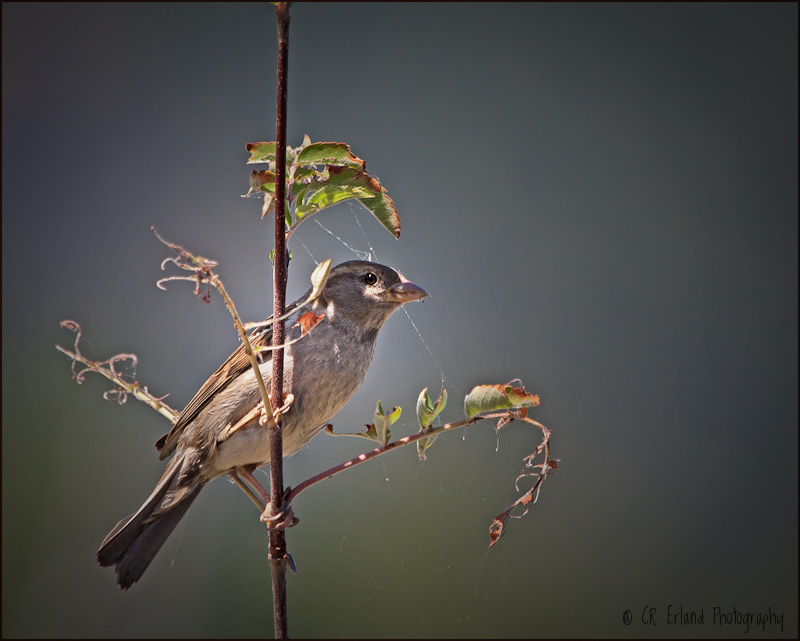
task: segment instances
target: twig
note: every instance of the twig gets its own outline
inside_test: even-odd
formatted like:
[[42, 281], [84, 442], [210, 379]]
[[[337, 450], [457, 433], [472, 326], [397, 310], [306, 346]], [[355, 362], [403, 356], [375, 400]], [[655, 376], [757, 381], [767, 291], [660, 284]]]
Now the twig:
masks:
[[[542, 431], [542, 441], [534, 452], [525, 458], [525, 468], [515, 481], [515, 488], [519, 491], [518, 483], [521, 478], [531, 476], [538, 477], [533, 487], [520, 497], [503, 512], [494, 518], [489, 530], [491, 547], [498, 541], [504, 532], [504, 526], [509, 518], [520, 518], [526, 514], [532, 505], [536, 503], [542, 483], [554, 471], [558, 469], [559, 459], [550, 459], [550, 430], [540, 423], [527, 417], [524, 409], [479, 415], [433, 428], [428, 428], [413, 435], [374, 449], [320, 473], [287, 490], [284, 500], [284, 510], [289, 511], [293, 500], [301, 493], [316, 484], [348, 469], [394, 450], [449, 431], [471, 425], [485, 419], [491, 420], [498, 419], [496, 430], [502, 429], [514, 420], [520, 420], [536, 426]], [[519, 506], [524, 506], [524, 512], [518, 516], [511, 513]], [[536, 458], [544, 452], [543, 463], [535, 464]], [[540, 472], [529, 472], [525, 470], [537, 468]], [[327, 431], [332, 434], [332, 426], [328, 424]], [[360, 434], [351, 434], [351, 436], [360, 436]]]
[[[558, 469], [559, 459], [550, 459], [550, 430], [540, 423], [521, 414], [519, 419], [535, 426], [542, 431], [542, 441], [534, 452], [525, 458], [525, 468], [515, 480], [515, 489], [519, 491], [519, 480], [525, 477], [538, 476], [535, 485], [502, 512], [495, 517], [490, 527], [490, 548], [500, 539], [504, 532], [505, 525], [509, 518], [521, 518], [526, 515], [532, 506], [537, 502], [542, 484], [551, 473]], [[536, 464], [535, 459], [544, 451], [544, 459], [542, 463]], [[521, 514], [516, 515], [512, 513], [520, 506], [524, 506]], [[526, 470], [539, 468], [539, 472], [530, 472]]]
[[[169, 277], [158, 281], [157, 286], [163, 290], [162, 282], [177, 280], [197, 281], [198, 289], [201, 282], [205, 282], [213, 286], [221, 295], [225, 304], [231, 315], [235, 326], [251, 363], [261, 394], [264, 405], [268, 410], [266, 416], [272, 416], [272, 409], [267, 391], [258, 364], [258, 359], [249, 340], [244, 326], [232, 300], [219, 277], [211, 268], [217, 265], [216, 261], [211, 261], [201, 256], [195, 256], [181, 246], [166, 240], [158, 233], [155, 227], [151, 227], [152, 233], [163, 243], [177, 253], [179, 258], [168, 259], [162, 262], [162, 270], [167, 262], [172, 262], [182, 269], [194, 272], [194, 277]], [[195, 292], [207, 303], [207, 298], [200, 294], [197, 288]]]
[[[165, 417], [172, 423], [176, 421], [179, 413], [164, 402], [162, 398], [156, 397], [149, 392], [146, 387], [142, 388], [137, 380], [128, 384], [114, 368], [114, 363], [123, 360], [130, 360], [135, 364], [138, 358], [133, 354], [118, 354], [104, 361], [96, 362], [85, 358], [80, 352], [78, 345], [81, 335], [80, 325], [76, 321], [66, 320], [61, 322], [61, 326], [76, 332], [76, 336], [74, 348], [74, 353], [58, 345], [55, 346], [57, 350], [69, 357], [73, 362], [73, 376], [78, 382], [82, 382], [84, 375], [88, 372], [98, 373], [114, 383], [125, 393], [133, 395], [135, 399], [142, 401]], [[75, 362], [84, 365], [85, 369], [80, 371], [76, 371]]]
[[[437, 427], [433, 427], [390, 443], [385, 447], [376, 448], [326, 470], [302, 482], [287, 492], [285, 499], [285, 506], [289, 505], [299, 494], [317, 483], [362, 463], [399, 448], [415, 443], [424, 438], [435, 437], [445, 432], [475, 424], [480, 420], [498, 418], [507, 414], [505, 413], [499, 414], [485, 415], [450, 423]], [[332, 433], [331, 425], [327, 430]]]

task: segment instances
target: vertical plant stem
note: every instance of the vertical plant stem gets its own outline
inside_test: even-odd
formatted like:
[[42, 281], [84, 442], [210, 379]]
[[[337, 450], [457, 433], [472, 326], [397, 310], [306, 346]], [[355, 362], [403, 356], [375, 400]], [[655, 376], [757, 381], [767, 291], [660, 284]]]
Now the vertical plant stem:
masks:
[[[274, 286], [274, 318], [279, 318], [284, 314], [287, 273], [285, 227], [286, 174], [287, 91], [289, 30], [290, 16], [287, 2], [279, 2], [276, 7], [276, 16], [278, 31], [277, 98], [276, 121], [276, 172], [273, 282]], [[284, 530], [270, 529], [269, 542], [269, 556], [272, 579], [275, 638], [288, 638], [288, 623], [286, 601], [286, 543]], [[282, 430], [279, 423], [270, 428], [270, 485], [272, 514], [278, 514], [282, 509], [284, 489], [283, 481]], [[283, 407], [283, 396], [284, 350], [280, 349], [272, 352], [272, 372], [271, 399], [273, 408]], [[284, 344], [284, 321], [279, 321], [273, 325], [273, 345]]]

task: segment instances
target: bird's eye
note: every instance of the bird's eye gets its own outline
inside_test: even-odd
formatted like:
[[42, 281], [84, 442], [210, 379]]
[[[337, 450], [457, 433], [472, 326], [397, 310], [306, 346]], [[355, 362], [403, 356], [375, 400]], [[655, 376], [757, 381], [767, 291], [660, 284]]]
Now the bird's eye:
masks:
[[368, 285], [373, 285], [378, 281], [378, 277], [374, 273], [370, 272], [370, 273], [365, 274], [363, 278], [365, 283]]

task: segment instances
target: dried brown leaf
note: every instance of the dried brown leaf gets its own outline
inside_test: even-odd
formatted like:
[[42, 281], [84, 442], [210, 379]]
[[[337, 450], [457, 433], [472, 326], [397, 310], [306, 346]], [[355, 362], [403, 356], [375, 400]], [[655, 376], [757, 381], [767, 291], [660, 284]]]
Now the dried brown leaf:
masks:
[[301, 329], [301, 335], [305, 335], [318, 323], [323, 319], [324, 315], [322, 314], [316, 314], [311, 311], [307, 311], [300, 316], [293, 327], [299, 326]]

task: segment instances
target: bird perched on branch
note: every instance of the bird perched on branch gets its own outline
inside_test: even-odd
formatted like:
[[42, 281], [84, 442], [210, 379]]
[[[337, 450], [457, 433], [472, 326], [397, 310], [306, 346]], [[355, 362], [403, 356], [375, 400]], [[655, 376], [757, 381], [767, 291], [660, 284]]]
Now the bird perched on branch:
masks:
[[[241, 345], [199, 390], [180, 415], [169, 433], [156, 442], [161, 460], [175, 453], [153, 492], [136, 513], [120, 521], [106, 537], [96, 555], [100, 566], [115, 566], [119, 587], [126, 589], [139, 580], [165, 541], [206, 483], [220, 476], [230, 475], [254, 481], [251, 471], [270, 462], [268, 427], [259, 421], [261, 394], [245, 348]], [[364, 261], [348, 261], [333, 268], [322, 291], [310, 307], [295, 309], [286, 322], [286, 343], [301, 338], [285, 348], [284, 398], [292, 397], [291, 405], [281, 419], [284, 457], [292, 455], [315, 436], [344, 405], [361, 385], [371, 362], [378, 332], [391, 314], [403, 304], [424, 298], [428, 293], [388, 266]], [[271, 351], [258, 352], [260, 372], [269, 390], [272, 371]], [[271, 325], [250, 337], [255, 346], [271, 345]], [[290, 305], [287, 312], [298, 306], [308, 295]], [[261, 494], [264, 504], [269, 498]]]

